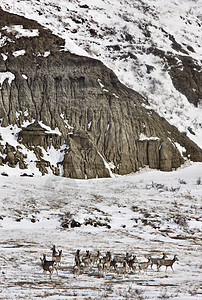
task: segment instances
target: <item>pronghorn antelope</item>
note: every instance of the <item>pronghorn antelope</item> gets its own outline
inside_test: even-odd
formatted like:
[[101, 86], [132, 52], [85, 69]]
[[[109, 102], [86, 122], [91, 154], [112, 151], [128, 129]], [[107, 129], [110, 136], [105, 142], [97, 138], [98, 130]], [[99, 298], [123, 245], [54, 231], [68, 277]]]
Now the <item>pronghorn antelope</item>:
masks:
[[80, 275], [81, 265], [80, 267], [81, 263], [79, 259], [76, 261], [76, 263], [73, 268], [73, 272], [74, 276], [76, 276]]
[[110, 269], [111, 265], [111, 252], [109, 251], [107, 251], [106, 255], [103, 257], [99, 257], [99, 260], [97, 265], [98, 269], [98, 273], [99, 275], [103, 275], [107, 273], [106, 272]]
[[51, 247], [52, 253], [52, 260], [54, 260], [58, 266], [60, 265], [61, 261], [62, 254], [62, 250], [59, 250], [59, 252], [57, 251], [55, 245], [53, 245], [52, 249]]
[[159, 262], [164, 261], [164, 260], [167, 256], [164, 252], [162, 258], [152, 258], [150, 255], [150, 265], [152, 270], [152, 266], [154, 265], [158, 266]]
[[100, 256], [101, 255], [99, 250], [98, 249], [97, 254], [91, 255], [90, 259], [92, 264], [93, 265], [98, 263]]
[[111, 259], [106, 260], [103, 264], [103, 270], [105, 274], [110, 268], [111, 266]]
[[110, 268], [113, 268], [115, 271], [117, 267], [117, 261], [115, 257], [110, 261]]
[[79, 275], [82, 271], [83, 273], [88, 266], [89, 266], [90, 262], [90, 254], [89, 250], [86, 250], [86, 253], [83, 255], [80, 254], [80, 250], [79, 248], [76, 252], [74, 259], [73, 273], [76, 275]]
[[89, 266], [91, 262], [91, 255], [89, 250], [86, 250], [86, 254], [84, 254], [81, 258], [82, 264], [83, 262], [85, 266]]
[[151, 261], [150, 257], [149, 257], [147, 262], [139, 262], [138, 264], [139, 270], [139, 274], [141, 270], [146, 271], [147, 274], [148, 265], [149, 267], [150, 263], [150, 259]]
[[165, 259], [158, 262], [158, 270], [159, 270], [161, 266], [165, 266], [166, 268], [166, 272], [167, 270], [167, 268], [170, 267], [171, 267], [171, 268], [174, 272], [173, 267], [173, 265], [175, 261], [178, 261], [178, 259], [176, 255], [174, 255], [173, 259]]
[[109, 251], [107, 251], [106, 255], [102, 258], [104, 262], [111, 260], [111, 252]]
[[99, 258], [98, 265], [97, 263], [98, 272], [98, 276], [103, 276], [104, 274], [103, 263], [102, 258]]
[[57, 275], [58, 275], [57, 266], [55, 261], [54, 260], [50, 261], [46, 260], [46, 256], [47, 255], [43, 254], [43, 258], [39, 258], [41, 259], [41, 263], [44, 271], [49, 272], [50, 274], [50, 279], [51, 277], [51, 276], [54, 270], [56, 270]]
[[134, 256], [128, 260], [127, 263], [130, 270], [135, 271], [136, 271], [137, 266], [138, 262], [137, 257], [136, 259], [136, 255], [132, 255]]
[[80, 249], [77, 249], [74, 260], [75, 262], [76, 265], [79, 260], [80, 262]]
[[126, 272], [127, 268], [126, 261], [125, 259], [122, 263], [123, 265], [116, 268], [116, 271], [118, 275], [123, 275], [125, 277]]
[[151, 271], [153, 265], [157, 264], [157, 270], [158, 272], [161, 266], [165, 266], [166, 268], [171, 267], [173, 271], [173, 266], [174, 262], [178, 260], [176, 254], [173, 259], [165, 259], [166, 255], [164, 252], [162, 257], [158, 258], [148, 256], [148, 261], [138, 261], [136, 255], [130, 255], [127, 253], [124, 255], [120, 253], [118, 254], [112, 255], [110, 251], [107, 251], [105, 255], [101, 256], [99, 249], [96, 253], [92, 254], [88, 249], [84, 254], [80, 254], [79, 248], [76, 252], [74, 259], [75, 261], [73, 268], [73, 273], [75, 276], [81, 274], [89, 268], [94, 271], [97, 267], [99, 277], [100, 276], [105, 276], [107, 272], [116, 272], [117, 276], [121, 274], [125, 276], [126, 273], [134, 273], [138, 268], [139, 274], [143, 271], [147, 273], [148, 267], [151, 266]]

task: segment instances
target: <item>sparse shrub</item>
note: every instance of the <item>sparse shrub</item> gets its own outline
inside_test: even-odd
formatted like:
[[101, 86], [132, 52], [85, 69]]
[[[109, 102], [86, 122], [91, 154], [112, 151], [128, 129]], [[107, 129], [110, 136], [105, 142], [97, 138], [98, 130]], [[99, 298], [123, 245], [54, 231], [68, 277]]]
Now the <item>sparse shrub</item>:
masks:
[[35, 223], [36, 222], [36, 218], [34, 216], [29, 220], [33, 223]]
[[187, 221], [185, 216], [180, 215], [176, 215], [173, 219], [174, 222], [179, 225], [183, 227], [186, 227], [187, 225]]
[[74, 219], [72, 216], [73, 215], [69, 212], [67, 212], [63, 217], [62, 215], [60, 222], [61, 220], [61, 225], [64, 229], [66, 228], [70, 228], [81, 227], [82, 224]]
[[145, 225], [149, 225], [149, 221], [146, 219], [141, 219], [142, 223]]
[[85, 226], [90, 225], [96, 227], [102, 227], [104, 226], [108, 228], [109, 229], [112, 227], [108, 224], [109, 220], [108, 221], [104, 221], [90, 218], [88, 219], [86, 219], [84, 223], [84, 225], [87, 225]]
[[144, 217], [147, 218], [148, 218], [152, 215], [147, 211], [144, 212]]
[[[151, 187], [160, 191], [176, 192], [179, 191], [180, 187], [181, 186], [175, 187], [168, 187], [163, 184], [152, 182], [152, 185], [151, 186], [147, 185], [146, 188], [148, 189], [152, 188]], [[185, 182], [182, 183], [186, 184]]]
[[91, 195], [93, 199], [93, 201], [96, 201], [98, 203], [103, 202], [103, 197], [97, 194], [91, 194]]
[[4, 176], [9, 176], [6, 172], [2, 172], [1, 175]]
[[179, 183], [182, 184], [187, 184], [187, 182], [182, 179], [179, 179]]
[[196, 182], [198, 184], [196, 185], [201, 185], [202, 182], [200, 177], [199, 177]]
[[189, 190], [187, 190], [187, 194], [185, 195], [184, 196], [185, 199], [189, 200], [193, 200], [195, 198], [191, 195], [191, 191]]
[[67, 220], [66, 218], [66, 220], [62, 220], [61, 225], [63, 228], [70, 228], [81, 227], [82, 224], [77, 221], [74, 219]]
[[165, 292], [159, 295], [158, 298], [161, 299], [169, 299], [171, 296], [168, 295], [166, 290]]
[[132, 211], [134, 212], [138, 212], [139, 210], [138, 206], [134, 206], [134, 204], [131, 208]]
[[171, 299], [169, 298], [173, 299], [178, 296], [178, 292], [173, 293], [175, 294], [170, 294], [167, 290], [167, 289], [166, 287], [164, 291], [162, 291], [162, 293], [157, 297], [160, 299]]
[[176, 200], [175, 200], [171, 203], [176, 207], [178, 206], [178, 205]]
[[84, 219], [86, 220], [82, 223], [79, 222], [74, 219], [72, 214], [68, 212], [60, 218], [61, 225], [64, 229], [67, 228], [71, 228], [80, 227], [84, 225], [86, 225], [84, 226], [90, 225], [94, 227], [105, 227], [109, 229], [111, 228], [110, 221], [110, 219], [106, 217], [107, 218], [92, 218]]
[[175, 192], [179, 191], [180, 187], [180, 186], [176, 187], [172, 187], [168, 190], [170, 191], [173, 192]]
[[143, 291], [142, 289], [138, 289], [138, 288], [133, 289], [132, 286], [129, 286], [128, 289], [120, 290], [119, 292], [119, 296], [124, 297], [124, 299], [132, 299], [141, 300], [146, 299], [143, 295]]
[[198, 293], [198, 287], [197, 286], [193, 286], [189, 291], [189, 294], [192, 296], [196, 296]]
[[156, 183], [152, 182], [152, 188], [159, 189], [157, 190], [162, 189], [166, 190], [165, 189], [165, 185], [163, 184]]

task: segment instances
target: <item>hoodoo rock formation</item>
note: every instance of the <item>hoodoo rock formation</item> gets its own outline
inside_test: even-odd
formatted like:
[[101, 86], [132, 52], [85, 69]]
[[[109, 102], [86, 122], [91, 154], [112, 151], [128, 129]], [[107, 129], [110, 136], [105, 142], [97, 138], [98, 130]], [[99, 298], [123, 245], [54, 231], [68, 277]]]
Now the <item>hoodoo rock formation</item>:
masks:
[[[202, 161], [202, 151], [196, 144], [152, 110], [148, 109], [146, 100], [139, 94], [121, 84], [113, 72], [99, 61], [88, 57], [79, 56], [63, 50], [65, 42], [35, 22], [0, 10], [0, 28], [1, 36], [6, 42], [1, 46], [0, 65], [0, 74], [4, 74], [5, 79], [1, 80], [0, 93], [0, 112], [1, 126], [16, 125], [20, 129], [16, 138], [17, 142], [35, 153], [36, 165], [43, 174], [47, 173], [48, 167], [54, 174], [74, 178], [85, 178], [108, 177], [111, 171], [118, 174], [126, 174], [137, 171], [142, 167], [147, 166], [165, 171], [170, 171], [178, 167], [188, 158], [194, 161]], [[12, 168], [20, 161], [20, 168], [26, 168], [26, 157], [22, 156], [17, 160], [17, 149], [4, 145], [0, 139], [0, 160], [1, 164], [9, 164]], [[61, 154], [56, 167], [44, 157], [44, 153], [52, 147]], [[37, 30], [38, 34], [34, 36], [17, 36], [16, 29], [21, 25], [21, 29]], [[7, 154], [9, 148], [11, 153]]]

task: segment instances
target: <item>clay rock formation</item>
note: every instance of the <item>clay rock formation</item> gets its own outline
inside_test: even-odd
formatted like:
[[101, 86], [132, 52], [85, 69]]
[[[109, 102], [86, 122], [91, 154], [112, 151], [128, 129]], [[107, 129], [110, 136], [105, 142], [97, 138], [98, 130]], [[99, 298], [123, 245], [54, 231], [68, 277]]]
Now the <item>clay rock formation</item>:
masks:
[[10, 167], [14, 168], [17, 164], [18, 165], [20, 169], [26, 169], [27, 167], [27, 165], [25, 161], [26, 157], [26, 155], [22, 153], [23, 152], [18, 149], [20, 148], [19, 146], [15, 147], [10, 145], [6, 142], [5, 146], [3, 147], [0, 143], [0, 151], [1, 155], [0, 156], [0, 165], [2, 165], [6, 164]]
[[62, 162], [64, 170], [64, 177], [79, 178], [85, 178], [108, 177], [110, 176], [109, 169], [105, 166], [103, 157], [102, 156], [97, 149], [93, 144], [93, 140], [92, 142], [90, 136], [86, 131], [82, 132], [75, 132], [71, 137], [69, 142], [70, 148], [69, 152], [65, 154], [63, 162]]
[[[10, 124], [16, 124], [22, 129], [18, 136], [18, 141], [34, 152], [37, 158], [36, 165], [43, 174], [48, 173], [47, 168], [51, 168], [54, 174], [75, 178], [90, 178], [110, 176], [111, 169], [118, 174], [126, 174], [134, 172], [147, 165], [152, 168], [169, 171], [180, 166], [186, 157], [194, 161], [202, 161], [201, 149], [173, 126], [153, 111], [147, 108], [147, 102], [141, 95], [121, 84], [113, 72], [97, 60], [88, 57], [80, 56], [61, 50], [65, 42], [35, 22], [0, 11], [0, 28], [2, 35], [7, 37], [7, 43], [1, 47], [1, 52], [7, 57], [0, 56], [0, 72], [13, 75], [3, 80], [0, 90], [0, 118], [4, 127]], [[9, 32], [3, 29], [5, 18], [7, 26], [21, 24], [28, 29], [38, 29], [39, 35], [32, 37], [24, 37], [16, 38], [15, 32]], [[55, 167], [39, 152], [42, 147], [46, 152], [52, 146], [61, 152], [62, 158]], [[15, 164], [12, 152], [7, 155], [7, 160], [10, 165]], [[57, 134], [46, 130], [39, 124], [43, 124], [53, 130], [58, 129]], [[24, 50], [23, 55], [12, 55], [18, 51]], [[179, 151], [180, 147], [185, 150], [183, 154]]]

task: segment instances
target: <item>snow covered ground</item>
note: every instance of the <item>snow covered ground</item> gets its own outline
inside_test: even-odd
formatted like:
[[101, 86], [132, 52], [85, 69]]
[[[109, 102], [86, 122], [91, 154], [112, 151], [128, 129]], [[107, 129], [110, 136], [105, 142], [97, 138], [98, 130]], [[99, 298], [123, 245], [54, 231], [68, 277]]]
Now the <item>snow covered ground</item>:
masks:
[[[201, 12], [202, 0], [176, 0], [171, 1], [153, 0], [135, 0], [131, 1], [125, 0], [121, 1], [117, 0], [110, 1], [106, 0], [37, 0], [26, 1], [22, 0], [1, 0], [1, 7], [10, 12], [16, 13], [35, 20], [66, 40], [65, 49], [80, 55], [87, 55], [99, 59], [114, 71], [122, 82], [140, 93], [147, 98], [151, 107], [181, 131], [184, 132], [202, 148], [202, 120], [201, 105], [197, 108], [187, 100], [185, 96], [178, 92], [173, 85], [169, 73], [169, 69], [166, 65], [164, 59], [147, 52], [148, 48], [154, 46], [166, 52], [170, 52], [174, 56], [180, 54], [172, 46], [172, 41], [169, 37], [173, 35], [175, 39], [192, 58], [201, 66], [202, 52], [202, 41], [201, 26], [202, 16]], [[151, 67], [150, 72], [147, 72], [147, 66]], [[179, 59], [179, 66], [183, 63]]]
[[[77, 180], [58, 177], [51, 175], [30, 177], [8, 176], [0, 176], [0, 274], [0, 299], [173, 299], [201, 299], [202, 291], [200, 286], [202, 273], [201, 263], [202, 221], [201, 215], [202, 201], [202, 163], [188, 163], [181, 168], [173, 172], [164, 172], [145, 169], [136, 174], [105, 179]], [[103, 255], [110, 250], [113, 255], [122, 256], [127, 252], [137, 255], [138, 260], [146, 262], [148, 255], [161, 256], [164, 251], [170, 259], [176, 254], [179, 260], [174, 265], [174, 272], [169, 268], [166, 273], [163, 266], [158, 273], [154, 265], [153, 270], [149, 267], [147, 274], [143, 272], [127, 273], [125, 277], [119, 276], [113, 271], [107, 272], [104, 277], [99, 277], [96, 266], [90, 267], [82, 274], [75, 278], [72, 272], [72, 268], [74, 261], [74, 254], [78, 248], [83, 254], [87, 249], [94, 253], [99, 249]], [[62, 264], [58, 271], [58, 276], [54, 272], [51, 280], [48, 275], [44, 274], [39, 262], [44, 252], [51, 259], [51, 248], [54, 243], [58, 248], [63, 250]], [[80, 227], [71, 228], [72, 219], [79, 223]]]
[[[35, 156], [21, 145], [22, 150], [27, 156], [28, 169], [27, 175], [35, 174], [33, 178], [21, 176], [25, 171], [0, 165], [0, 299], [154, 299], [201, 299], [202, 291], [201, 287], [202, 267], [201, 263], [202, 225], [201, 211], [202, 207], [202, 163], [188, 163], [178, 170], [169, 173], [146, 169], [134, 174], [105, 179], [79, 180], [68, 179], [51, 175], [41, 176], [34, 163]], [[1, 0], [1, 7], [11, 12], [17, 13], [36, 20], [66, 40], [66, 49], [81, 55], [89, 55], [101, 60], [114, 71], [122, 82], [138, 91], [148, 98], [151, 107], [182, 131], [187, 131], [188, 126], [194, 130], [195, 135], [187, 134], [202, 147], [201, 108], [195, 108], [174, 88], [162, 61], [151, 55], [146, 55], [143, 50], [155, 41], [160, 49], [174, 52], [170, 45], [170, 40], [158, 29], [162, 26], [169, 34], [174, 34], [177, 41], [193, 47], [195, 51], [188, 54], [199, 61], [201, 57], [201, 28], [197, 25], [201, 18], [201, 1], [144, 1], [92, 0], [86, 1], [66, 0], [34, 0], [30, 1]], [[91, 267], [78, 277], [74, 277], [72, 270], [74, 255], [78, 248], [83, 254], [87, 249], [94, 253], [99, 249], [103, 255], [110, 250], [113, 255], [122, 256], [127, 252], [137, 255], [138, 261], [146, 261], [148, 256], [161, 256], [164, 251], [170, 259], [176, 254], [179, 260], [174, 265], [174, 272], [170, 269], [165, 273], [164, 267], [158, 272], [149, 268], [147, 273], [127, 273], [125, 277], [119, 276], [113, 271], [107, 272], [104, 277], [99, 277], [96, 266]], [[44, 273], [40, 264], [40, 258], [44, 253], [51, 259], [51, 248], [53, 244], [63, 251], [62, 263], [57, 275], [53, 273], [52, 280]], [[7, 128], [0, 127], [3, 143], [7, 141], [10, 145], [19, 146], [16, 136], [20, 129], [15, 125]], [[142, 32], [146, 25], [152, 33], [152, 39], [146, 39]], [[146, 64], [156, 66], [153, 71], [146, 75]], [[12, 73], [0, 74], [3, 81], [7, 78], [13, 80]], [[58, 154], [49, 150], [54, 165], [54, 159]], [[22, 48], [14, 55], [23, 55]], [[73, 223], [77, 222], [81, 226], [72, 228]]]

